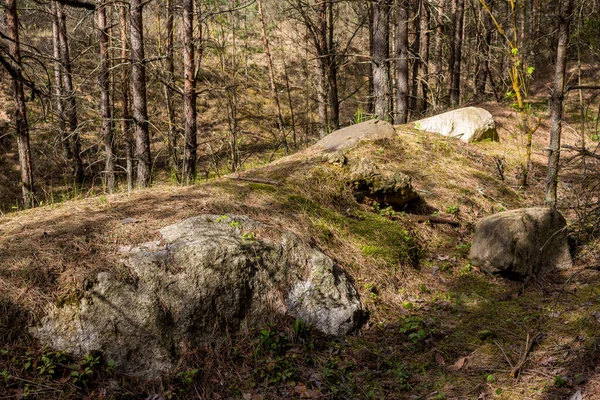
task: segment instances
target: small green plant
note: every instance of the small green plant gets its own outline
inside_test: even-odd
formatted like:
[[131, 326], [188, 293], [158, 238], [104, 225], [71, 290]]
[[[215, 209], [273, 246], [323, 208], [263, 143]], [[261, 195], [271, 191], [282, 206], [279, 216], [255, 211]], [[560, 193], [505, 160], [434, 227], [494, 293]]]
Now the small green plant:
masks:
[[414, 304], [411, 302], [407, 301], [403, 301], [402, 303], [402, 307], [408, 310], [410, 310], [414, 309]]
[[390, 206], [380, 210], [379, 213], [382, 216], [390, 218], [396, 216], [397, 214], [397, 212]]
[[242, 242], [245, 243], [251, 244], [252, 243], [256, 240], [255, 235], [253, 232], [247, 232], [242, 235]]
[[471, 272], [472, 270], [472, 265], [469, 263], [468, 263], [458, 271], [462, 274], [467, 274]]
[[100, 357], [89, 354], [84, 357], [79, 366], [78, 370], [71, 373], [73, 384], [81, 386], [86, 387], [90, 379], [94, 372], [95, 367], [100, 364]]
[[217, 222], [219, 222], [219, 223], [224, 221], [228, 219], [229, 217], [227, 215], [223, 215], [217, 218]]
[[116, 363], [113, 359], [109, 359], [106, 366], [106, 370], [107, 374], [111, 375], [115, 373], [116, 369]]
[[365, 283], [364, 286], [365, 292], [366, 290], [372, 302], [374, 302], [377, 300], [378, 296], [378, 292], [374, 284], [372, 283]]
[[281, 351], [285, 346], [287, 342], [287, 338], [284, 336], [278, 334], [273, 330], [271, 326], [266, 327], [268, 328], [262, 329], [259, 333], [259, 338], [260, 348], [264, 350], [269, 351], [276, 353]]
[[460, 256], [465, 256], [465, 257], [469, 254], [471, 247], [471, 243], [464, 243], [456, 246], [455, 248], [457, 252]]
[[402, 390], [409, 390], [411, 387], [409, 379], [410, 375], [408, 371], [406, 366], [402, 363], [397, 363], [393, 371], [397, 382]]
[[567, 382], [567, 381], [564, 377], [560, 375], [555, 375], [553, 384], [555, 387], [562, 387], [566, 386]]
[[0, 372], [0, 377], [4, 380], [5, 384], [8, 383], [10, 376], [7, 370], [4, 370]]
[[355, 113], [353, 119], [353, 123], [356, 124], [369, 120], [376, 118], [373, 115], [365, 113], [363, 109], [360, 106]]
[[449, 205], [446, 210], [447, 213], [455, 216], [458, 215], [459, 211], [459, 206], [455, 204], [451, 204], [453, 205]]
[[485, 380], [486, 378], [486, 382], [489, 383], [495, 382], [496, 380], [495, 376], [492, 374], [487, 374]]
[[427, 333], [424, 327], [422, 318], [415, 316], [404, 316], [400, 321], [400, 325], [399, 332], [401, 333], [408, 334], [408, 338], [414, 345], [418, 342], [427, 337]]
[[54, 375], [56, 366], [51, 358], [47, 355], [42, 355], [42, 356], [38, 363], [37, 364], [37, 370], [40, 375], [45, 375], [52, 376]]
[[231, 221], [230, 223], [229, 221], [229, 226], [235, 228], [239, 228], [241, 225], [242, 224], [238, 221]]
[[294, 333], [297, 338], [304, 337], [306, 336], [308, 332], [308, 328], [305, 322], [300, 319], [296, 318], [293, 323], [292, 326]]
[[184, 371], [178, 373], [177, 376], [181, 381], [183, 385], [185, 388], [189, 388], [191, 386], [200, 370], [198, 369], [193, 369]]

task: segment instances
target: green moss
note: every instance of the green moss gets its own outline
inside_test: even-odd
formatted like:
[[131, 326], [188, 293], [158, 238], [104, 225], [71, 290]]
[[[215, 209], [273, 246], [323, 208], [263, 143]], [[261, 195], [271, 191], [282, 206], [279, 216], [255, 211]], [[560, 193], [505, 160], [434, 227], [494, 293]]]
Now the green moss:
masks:
[[271, 192], [269, 193], [277, 192], [277, 188], [275, 186], [266, 184], [258, 183], [249, 183], [248, 186], [250, 189], [258, 191]]
[[311, 220], [316, 231], [321, 233], [322, 238], [329, 238], [332, 231], [338, 232], [342, 239], [351, 241], [360, 249], [363, 255], [382, 261], [390, 266], [407, 265], [417, 265], [420, 254], [420, 249], [413, 235], [400, 221], [393, 221], [380, 215], [368, 212], [356, 212], [351, 218], [329, 208], [322, 206], [311, 200], [299, 195], [292, 195], [287, 198], [291, 206], [312, 216]]
[[420, 251], [414, 236], [403, 226], [401, 222], [393, 221], [379, 215], [365, 212], [359, 214], [359, 219], [353, 219], [347, 220], [347, 228], [352, 235], [362, 243], [361, 249], [364, 256], [370, 256], [383, 261], [390, 265], [407, 264], [415, 264], [418, 262]]

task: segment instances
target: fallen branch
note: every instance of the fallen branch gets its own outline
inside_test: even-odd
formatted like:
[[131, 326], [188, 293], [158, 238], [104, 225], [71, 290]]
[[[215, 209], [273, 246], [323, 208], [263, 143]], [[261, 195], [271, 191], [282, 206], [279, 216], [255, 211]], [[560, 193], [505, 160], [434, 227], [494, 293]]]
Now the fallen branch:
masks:
[[591, 157], [600, 160], [600, 155], [599, 155], [584, 148], [572, 146], [564, 144], [561, 147], [561, 148], [578, 152], [581, 155]]
[[513, 378], [517, 378], [521, 370], [527, 359], [528, 355], [539, 336], [538, 334], [533, 335], [533, 337], [527, 332], [527, 336], [524, 350], [521, 355], [519, 360], [516, 365], [512, 369], [510, 374]]

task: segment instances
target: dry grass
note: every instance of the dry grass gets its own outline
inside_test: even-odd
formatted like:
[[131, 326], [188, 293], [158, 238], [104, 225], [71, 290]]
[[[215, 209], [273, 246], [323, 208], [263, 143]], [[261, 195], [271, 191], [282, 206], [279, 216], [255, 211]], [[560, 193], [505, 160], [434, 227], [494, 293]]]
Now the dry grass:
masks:
[[[543, 189], [543, 130], [536, 135], [533, 176], [529, 189], [518, 188], [519, 139], [510, 135], [516, 124], [511, 113], [495, 105], [483, 105], [493, 112], [501, 125], [501, 142], [471, 145], [398, 127], [398, 139], [366, 143], [348, 153], [348, 158], [369, 157], [388, 168], [408, 173], [424, 201], [404, 211], [430, 213], [461, 221], [461, 227], [413, 223], [399, 211], [394, 222], [367, 204], [357, 204], [344, 181], [345, 169], [325, 163], [311, 149], [242, 175], [277, 181], [277, 186], [227, 178], [191, 187], [157, 186], [148, 190], [68, 201], [0, 217], [0, 350], [0, 368], [11, 375], [0, 395], [17, 396], [27, 385], [38, 398], [118, 397], [137, 398], [154, 394], [210, 398], [449, 398], [558, 399], [581, 389], [592, 399], [598, 385], [594, 364], [599, 354], [597, 338], [600, 310], [597, 273], [579, 264], [571, 271], [559, 273], [542, 282], [514, 283], [483, 275], [468, 264], [466, 257], [474, 221], [500, 209], [541, 204]], [[337, 341], [297, 329], [283, 316], [267, 316], [263, 327], [244, 327], [201, 349], [190, 349], [175, 372], [159, 381], [141, 382], [98, 368], [87, 388], [75, 386], [69, 378], [69, 369], [52, 379], [24, 366], [28, 356], [36, 368], [47, 351], [27, 335], [26, 327], [36, 323], [51, 306], [77, 301], [99, 271], [112, 269], [127, 278], [117, 254], [119, 247], [157, 239], [159, 228], [200, 213], [245, 214], [278, 230], [292, 230], [311, 244], [320, 247], [352, 275], [371, 319], [357, 335]], [[517, 379], [510, 376], [511, 365], [521, 357], [527, 334], [539, 336]], [[504, 182], [500, 178], [494, 157], [504, 157]], [[71, 360], [69, 366], [77, 369], [83, 361]], [[138, 222], [123, 224], [124, 218], [133, 218]], [[269, 238], [269, 228], [258, 236]]]

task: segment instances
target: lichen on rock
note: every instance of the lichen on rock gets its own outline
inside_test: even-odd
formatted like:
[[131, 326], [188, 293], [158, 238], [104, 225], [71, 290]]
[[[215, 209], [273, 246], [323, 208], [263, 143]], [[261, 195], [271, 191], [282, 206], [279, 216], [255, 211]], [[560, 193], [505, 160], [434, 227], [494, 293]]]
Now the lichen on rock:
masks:
[[[246, 319], [251, 320], [260, 314], [276, 312], [301, 319], [315, 329], [329, 335], [344, 335], [358, 328], [361, 322], [362, 308], [358, 294], [346, 273], [327, 256], [317, 249], [306, 246], [295, 234], [284, 232], [278, 241], [258, 240], [251, 232], [261, 225], [244, 216], [201, 215], [161, 229], [161, 241], [147, 243], [137, 247], [123, 249], [126, 264], [131, 274], [130, 282], [122, 282], [107, 272], [100, 273], [92, 287], [79, 304], [57, 308], [43, 319], [41, 326], [34, 328], [33, 333], [42, 342], [54, 348], [82, 356], [94, 351], [102, 352], [106, 358], [115, 360], [123, 373], [151, 378], [169, 370], [176, 364], [178, 357], [185, 349], [211, 339], [215, 330], [235, 330]], [[302, 293], [298, 292], [299, 286], [307, 289]]]

